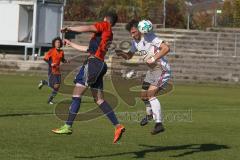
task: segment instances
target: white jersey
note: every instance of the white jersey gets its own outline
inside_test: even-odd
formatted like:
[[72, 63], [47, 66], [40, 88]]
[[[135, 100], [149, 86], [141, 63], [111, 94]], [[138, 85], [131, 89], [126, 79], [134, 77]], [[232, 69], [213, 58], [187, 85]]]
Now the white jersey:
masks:
[[[130, 51], [132, 53], [138, 53], [136, 52], [146, 55], [153, 55], [159, 50], [161, 43], [162, 45], [163, 40], [162, 40], [156, 36], [153, 32], [148, 32], [150, 33], [144, 34], [139, 42], [137, 42], [134, 40], [133, 39]], [[164, 71], [170, 71], [170, 66], [166, 58], [167, 57], [163, 57], [156, 61], [156, 63], [160, 65]]]

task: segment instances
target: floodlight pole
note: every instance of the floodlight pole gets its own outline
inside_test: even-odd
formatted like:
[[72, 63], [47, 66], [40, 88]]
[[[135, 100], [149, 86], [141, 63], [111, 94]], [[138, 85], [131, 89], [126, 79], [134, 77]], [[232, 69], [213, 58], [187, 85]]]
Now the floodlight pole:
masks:
[[[66, 1], [68, 0], [64, 0], [63, 3], [63, 4], [61, 8], [61, 24], [60, 28], [63, 28], [64, 22], [64, 9], [66, 5]], [[60, 31], [60, 37], [63, 38], [64, 38], [63, 33], [62, 35]]]
[[165, 28], [166, 24], [166, 0], [164, 0], [163, 7], [163, 28]]
[[190, 16], [192, 11], [191, 8], [193, 6], [191, 2], [187, 1], [185, 1], [185, 3], [187, 7], [187, 30], [191, 29], [190, 28]]
[[37, 35], [36, 31], [37, 32], [36, 28], [37, 24], [37, 7], [38, 3], [37, 0], [34, 4], [33, 9], [33, 22], [32, 37], [32, 60], [34, 60], [35, 53], [36, 43], [36, 33]]
[[187, 23], [187, 30], [191, 29], [190, 28], [190, 12], [188, 10]]

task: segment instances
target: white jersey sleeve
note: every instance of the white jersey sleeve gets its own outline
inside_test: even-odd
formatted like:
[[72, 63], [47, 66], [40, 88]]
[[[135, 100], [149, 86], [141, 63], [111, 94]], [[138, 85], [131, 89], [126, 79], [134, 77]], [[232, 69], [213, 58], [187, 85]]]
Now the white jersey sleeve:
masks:
[[161, 43], [162, 45], [163, 40], [162, 40], [156, 36], [155, 36], [153, 40], [152, 39], [152, 44], [157, 47], [160, 47]]

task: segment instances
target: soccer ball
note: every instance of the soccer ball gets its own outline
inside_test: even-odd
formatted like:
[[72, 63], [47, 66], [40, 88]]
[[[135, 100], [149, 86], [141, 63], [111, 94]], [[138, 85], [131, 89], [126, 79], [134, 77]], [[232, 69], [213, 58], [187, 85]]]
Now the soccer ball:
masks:
[[143, 20], [139, 22], [138, 26], [138, 30], [142, 33], [147, 33], [151, 31], [152, 31], [153, 27], [152, 23], [148, 20]]

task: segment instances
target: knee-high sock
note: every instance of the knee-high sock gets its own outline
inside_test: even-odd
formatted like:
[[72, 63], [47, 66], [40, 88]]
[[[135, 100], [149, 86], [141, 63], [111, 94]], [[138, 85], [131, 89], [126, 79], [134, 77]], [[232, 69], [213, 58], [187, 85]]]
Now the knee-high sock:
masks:
[[152, 115], [152, 112], [151, 105], [149, 101], [150, 100], [143, 100], [144, 103], [146, 107], [146, 111], [147, 115]]
[[54, 96], [55, 98], [58, 92], [57, 90], [53, 89], [53, 90], [49, 97], [48, 102], [51, 102], [54, 98]]
[[99, 105], [100, 108], [103, 112], [108, 118], [112, 123], [114, 125], [115, 125], [119, 124], [118, 120], [114, 112], [109, 104], [105, 101]]
[[161, 106], [159, 100], [155, 97], [154, 97], [149, 100], [150, 102], [153, 114], [153, 117], [156, 123], [158, 123], [162, 122], [162, 121]]
[[73, 122], [76, 117], [79, 110], [80, 109], [81, 99], [80, 97], [72, 97], [72, 101], [71, 105], [69, 109], [69, 113], [68, 118], [66, 122], [66, 124], [70, 125], [71, 127], [73, 124]]

